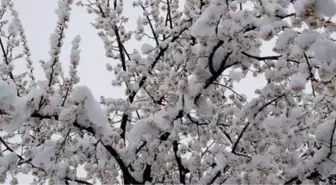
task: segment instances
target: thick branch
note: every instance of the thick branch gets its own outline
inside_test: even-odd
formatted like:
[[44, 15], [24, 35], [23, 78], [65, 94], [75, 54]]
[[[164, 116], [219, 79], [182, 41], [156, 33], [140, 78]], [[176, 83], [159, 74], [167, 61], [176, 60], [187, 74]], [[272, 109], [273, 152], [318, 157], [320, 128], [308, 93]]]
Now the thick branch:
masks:
[[[118, 153], [113, 147], [109, 145], [105, 145], [103, 142], [102, 144], [107, 151], [114, 157], [118, 164], [121, 170], [124, 177], [124, 183], [127, 184], [139, 184], [139, 183], [129, 172], [127, 166], [126, 166], [124, 161], [123, 161]], [[81, 126], [76, 120], [73, 124], [73, 125], [81, 130], [84, 130], [90, 133], [95, 136], [96, 134], [96, 133], [93, 127], [87, 127]], [[36, 112], [32, 114], [32, 118], [33, 117], [41, 119], [51, 119], [52, 117], [56, 120], [58, 120], [58, 115], [42, 115]]]
[[68, 176], [67, 178], [66, 176], [65, 181], [69, 182], [67, 181], [71, 181], [81, 184], [90, 185], [94, 185], [93, 184], [83, 180], [77, 179], [70, 179]]
[[305, 52], [303, 53], [304, 55], [304, 57], [306, 61], [308, 68], [309, 74], [310, 74], [308, 78], [307, 77], [307, 81], [309, 79], [311, 79], [311, 83], [312, 93], [314, 97], [316, 96], [315, 91], [315, 89], [313, 85], [313, 82], [317, 82], [317, 81], [312, 71], [313, 69], [309, 62], [309, 59]]
[[278, 60], [282, 55], [271, 56], [267, 56], [263, 57], [257, 56], [252, 55], [245, 52], [242, 52], [242, 54], [248, 57], [253, 58], [260, 61], [265, 60]]
[[214, 55], [217, 50], [224, 42], [225, 41], [220, 40], [215, 46], [210, 54], [208, 58], [209, 62], [209, 69], [211, 74], [214, 75], [216, 74], [216, 70], [215, 72], [213, 64], [213, 59]]
[[333, 143], [336, 127], [336, 120], [335, 120], [332, 131], [330, 140], [329, 145], [329, 151], [327, 157], [328, 158], [332, 155], [333, 149], [333, 145], [334, 141]]
[[177, 141], [173, 141], [173, 149], [175, 157], [176, 162], [177, 162], [179, 173], [180, 182], [181, 184], [185, 184], [186, 174], [190, 172], [188, 169], [183, 166], [181, 159], [181, 157], [177, 155], [178, 149], [178, 143]]
[[229, 52], [224, 58], [221, 63], [220, 69], [213, 74], [213, 76], [212, 76], [207, 80], [205, 85], [204, 88], [205, 89], [213, 83], [222, 73], [226, 69], [230, 67], [235, 64], [236, 64], [236, 63], [228, 65], [226, 65], [229, 58], [232, 53], [233, 52]]

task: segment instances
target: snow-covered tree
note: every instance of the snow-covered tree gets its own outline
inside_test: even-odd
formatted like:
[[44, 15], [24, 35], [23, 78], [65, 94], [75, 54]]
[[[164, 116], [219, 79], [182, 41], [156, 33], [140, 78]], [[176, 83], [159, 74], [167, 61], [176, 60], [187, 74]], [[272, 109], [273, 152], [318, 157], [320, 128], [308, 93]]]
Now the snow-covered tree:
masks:
[[[2, 56], [0, 66], [0, 183], [10, 179], [12, 184], [19, 184], [17, 176], [22, 173], [33, 175], [35, 184], [155, 184], [159, 183], [184, 184], [334, 184], [336, 170], [336, 44], [333, 38], [336, 27], [333, 17], [336, 13], [336, 0], [184, 0], [136, 0], [126, 12], [123, 0], [59, 0], [57, 12], [58, 20], [57, 25], [50, 38], [50, 59], [38, 63], [32, 60], [24, 29], [12, 0], [1, 0], [0, 15], [0, 40]], [[63, 72], [60, 57], [66, 29], [71, 22], [71, 9], [77, 5], [96, 17], [92, 24], [103, 43], [109, 63], [105, 67], [115, 75], [111, 85], [125, 89], [125, 99], [106, 97], [96, 100], [88, 87], [78, 85], [79, 79], [77, 68], [80, 63], [80, 37], [75, 37], [72, 42], [69, 75]], [[255, 82], [265, 84], [255, 91], [255, 98], [249, 97], [235, 88], [240, 79], [261, 77], [265, 80]], [[127, 30], [125, 25], [128, 21], [128, 11], [133, 8], [141, 10], [143, 14], [139, 17], [133, 30]], [[45, 79], [35, 79], [34, 70], [35, 65], [42, 65], [45, 73]], [[261, 48], [264, 43], [273, 48], [273, 54], [261, 56]], [[136, 41], [142, 43], [142, 47], [131, 51], [125, 44]], [[18, 62], [26, 63], [26, 70], [22, 73], [15, 70]]]

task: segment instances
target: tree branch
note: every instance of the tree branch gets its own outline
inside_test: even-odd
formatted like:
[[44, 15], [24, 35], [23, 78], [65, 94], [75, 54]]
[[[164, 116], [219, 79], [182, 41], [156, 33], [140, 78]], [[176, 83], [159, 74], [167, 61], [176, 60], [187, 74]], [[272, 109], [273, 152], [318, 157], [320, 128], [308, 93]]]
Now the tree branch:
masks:
[[[0, 36], [0, 44], [3, 55], [6, 65], [9, 65], [9, 60], [7, 56], [7, 53], [4, 47], [4, 45]], [[15, 82], [14, 76], [12, 72], [9, 72], [9, 77], [13, 80], [14, 84]], [[17, 96], [20, 96], [19, 91], [17, 91]]]
[[182, 158], [177, 155], [178, 149], [178, 143], [175, 139], [172, 144], [173, 144], [173, 148], [175, 159], [177, 163], [179, 172], [180, 183], [183, 184], [185, 184], [186, 174], [190, 172], [189, 169], [185, 168], [182, 163], [181, 159]]
[[93, 184], [83, 180], [77, 179], [70, 179], [69, 177], [65, 177], [65, 180], [66, 182], [71, 181], [82, 184], [89, 185], [93, 185]]
[[[109, 145], [105, 145], [103, 142], [102, 144], [107, 151], [112, 155], [117, 162], [121, 170], [124, 177], [124, 184], [139, 184], [139, 183], [129, 172], [127, 166], [126, 166], [124, 161], [123, 161], [118, 153], [113, 147]], [[81, 126], [76, 120], [73, 124], [73, 125], [81, 130], [84, 130], [91, 134], [95, 136], [96, 134], [96, 133], [93, 127], [87, 127]], [[31, 117], [33, 117], [41, 119], [51, 119], [52, 117], [56, 120], [58, 120], [58, 115], [42, 115], [36, 112], [34, 113], [33, 113]], [[98, 138], [95, 139], [99, 140]]]

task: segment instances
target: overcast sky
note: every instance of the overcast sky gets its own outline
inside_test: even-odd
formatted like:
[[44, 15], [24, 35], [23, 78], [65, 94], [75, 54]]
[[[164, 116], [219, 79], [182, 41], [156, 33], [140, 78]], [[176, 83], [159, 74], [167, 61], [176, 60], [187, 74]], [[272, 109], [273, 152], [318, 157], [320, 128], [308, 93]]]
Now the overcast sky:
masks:
[[[109, 60], [105, 57], [105, 53], [101, 39], [97, 36], [96, 31], [90, 24], [93, 20], [93, 16], [87, 14], [84, 8], [74, 7], [70, 19], [69, 29], [66, 30], [66, 38], [61, 52], [61, 60], [64, 67], [64, 71], [67, 72], [69, 64], [69, 56], [71, 49], [71, 40], [77, 35], [81, 35], [81, 42], [80, 46], [81, 50], [81, 59], [79, 67], [79, 75], [81, 79], [80, 84], [84, 84], [90, 87], [96, 97], [98, 98], [102, 95], [109, 96], [118, 97], [122, 96], [124, 91], [119, 88], [114, 88], [110, 85], [113, 78], [113, 75], [106, 70], [105, 67], [106, 62], [110, 62], [112, 64], [118, 62]], [[44, 79], [44, 74], [38, 62], [40, 59], [47, 60], [50, 58], [48, 53], [50, 49], [49, 38], [55, 27], [57, 19], [56, 20], [55, 9], [57, 6], [57, 0], [14, 0], [16, 8], [19, 12], [19, 15], [24, 26], [26, 35], [28, 40], [32, 55], [32, 58], [35, 63], [36, 68], [35, 73], [38, 79]], [[132, 8], [131, 4], [132, 0], [125, 0], [125, 13], [130, 18], [128, 28], [131, 28], [135, 23], [138, 16], [141, 10]], [[255, 84], [250, 82], [251, 78], [243, 80], [241, 84], [237, 88], [238, 92], [245, 92], [248, 96], [252, 96], [257, 84], [264, 85], [261, 83]], [[140, 42], [129, 42], [128, 49], [130, 51], [134, 50], [129, 47], [140, 47]], [[263, 50], [264, 53], [271, 53], [271, 48], [266, 46]]]
[[[98, 36], [96, 31], [90, 23], [93, 22], [93, 16], [87, 14], [84, 8], [74, 6], [70, 19], [69, 27], [66, 31], [66, 36], [64, 46], [61, 51], [61, 60], [65, 72], [67, 72], [69, 68], [69, 62], [71, 47], [71, 40], [77, 35], [81, 35], [81, 41], [80, 45], [81, 53], [81, 59], [79, 67], [79, 75], [81, 79], [80, 84], [84, 84], [90, 87], [96, 97], [100, 97], [100, 95], [112, 96], [120, 96], [123, 91], [119, 90], [120, 88], [113, 89], [110, 84], [113, 78], [112, 74], [105, 69], [105, 64], [108, 62], [112, 63], [118, 62], [109, 60], [105, 57], [105, 53], [102, 41]], [[35, 63], [36, 68], [35, 73], [38, 79], [44, 79], [44, 74], [38, 60], [46, 60], [50, 59], [49, 52], [50, 48], [49, 39], [51, 34], [55, 29], [57, 18], [54, 12], [57, 7], [57, 0], [14, 0], [16, 8], [22, 21], [32, 54], [32, 58]], [[134, 17], [139, 16], [132, 11], [131, 17], [131, 21], [135, 21]], [[130, 5], [131, 1], [126, 1], [126, 6]]]

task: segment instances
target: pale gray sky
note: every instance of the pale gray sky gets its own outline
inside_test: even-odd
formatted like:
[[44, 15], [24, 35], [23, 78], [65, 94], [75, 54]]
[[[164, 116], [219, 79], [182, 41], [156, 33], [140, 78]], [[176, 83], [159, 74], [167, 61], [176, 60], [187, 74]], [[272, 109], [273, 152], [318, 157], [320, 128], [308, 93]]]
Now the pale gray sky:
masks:
[[[105, 68], [106, 62], [114, 62], [105, 58], [105, 53], [102, 41], [98, 36], [96, 30], [92, 27], [90, 23], [93, 22], [93, 16], [87, 14], [84, 8], [74, 6], [70, 19], [69, 27], [66, 31], [66, 36], [61, 55], [61, 60], [63, 64], [64, 70], [67, 74], [69, 63], [69, 59], [71, 48], [71, 40], [77, 35], [81, 35], [81, 42], [80, 46], [81, 52], [81, 59], [79, 67], [79, 75], [81, 79], [80, 83], [89, 86], [97, 98], [101, 95], [111, 96], [119, 96], [124, 92], [118, 88], [114, 88], [110, 85], [113, 78], [112, 73], [109, 73]], [[35, 73], [38, 79], [44, 79], [44, 74], [39, 63], [40, 59], [47, 60], [50, 58], [48, 53], [50, 49], [49, 38], [55, 27], [57, 19], [56, 14], [54, 13], [57, 6], [57, 0], [14, 0], [16, 8], [22, 21], [32, 54], [32, 58], [35, 63], [36, 68]], [[130, 15], [131, 23], [134, 22], [138, 12], [133, 10], [124, 12]], [[126, 1], [125, 6], [129, 7], [131, 1]], [[138, 44], [133, 42], [132, 45], [133, 46]]]
[[[80, 84], [84, 84], [90, 87], [96, 97], [99, 99], [100, 95], [118, 97], [123, 95], [124, 91], [117, 87], [113, 88], [110, 84], [114, 76], [106, 70], [105, 65], [108, 60], [112, 64], [118, 62], [109, 60], [105, 57], [105, 53], [102, 42], [97, 35], [97, 31], [89, 24], [93, 21], [93, 16], [88, 15], [84, 9], [85, 8], [74, 7], [70, 19], [69, 29], [66, 32], [66, 37], [62, 51], [61, 57], [64, 68], [64, 71], [68, 71], [69, 61], [69, 56], [71, 49], [71, 40], [77, 35], [81, 35], [81, 60], [79, 68], [79, 75], [81, 79]], [[34, 60], [36, 69], [35, 73], [38, 79], [44, 79], [44, 74], [38, 61], [42, 59], [47, 60], [50, 58], [48, 53], [50, 48], [49, 38], [55, 27], [57, 19], [54, 12], [57, 5], [57, 0], [14, 0], [15, 4], [24, 27], [32, 54], [32, 59]], [[253, 80], [251, 76], [249, 78], [245, 79], [236, 87], [238, 92], [244, 92], [249, 96], [253, 96], [256, 85], [261, 87], [264, 83], [256, 83], [254, 78]], [[142, 12], [138, 9], [131, 8], [131, 0], [125, 1], [125, 13], [130, 19], [128, 26], [128, 28], [134, 27], [138, 16]], [[131, 52], [133, 47], [139, 48], [142, 45], [138, 42], [133, 41], [127, 44], [130, 52]], [[263, 53], [271, 53], [271, 47], [263, 47]]]

